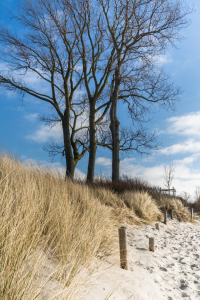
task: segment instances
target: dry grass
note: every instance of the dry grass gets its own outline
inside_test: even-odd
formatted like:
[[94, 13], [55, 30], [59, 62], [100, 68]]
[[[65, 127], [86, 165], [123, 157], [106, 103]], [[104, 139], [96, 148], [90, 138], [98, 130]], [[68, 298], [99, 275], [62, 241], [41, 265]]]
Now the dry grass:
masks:
[[98, 199], [102, 204], [107, 206], [110, 207], [110, 211], [111, 213], [112, 219], [115, 225], [120, 226], [125, 224], [126, 223], [130, 224], [141, 225], [143, 222], [137, 215], [134, 210], [129, 209], [124, 201], [121, 197], [121, 196], [108, 189], [102, 188], [91, 188], [90, 190], [93, 196], [94, 197]]
[[136, 193], [130, 192], [124, 192], [122, 196], [122, 198], [124, 202], [127, 206], [129, 209], [134, 210], [138, 217], [144, 220], [144, 221], [148, 223], [152, 223], [152, 221], [157, 221], [162, 219], [162, 214], [158, 208], [155, 201], [152, 198], [147, 192], [134, 192]]
[[28, 299], [23, 297], [29, 289], [36, 271], [23, 267], [35, 259], [33, 265], [37, 263], [37, 258], [34, 254], [38, 247], [49, 252], [62, 263], [62, 274], [58, 274], [60, 278], [64, 279], [66, 284], [69, 284], [74, 276], [78, 273], [83, 264], [89, 264], [99, 254], [108, 255], [112, 252], [113, 244], [113, 223], [110, 216], [110, 209], [103, 205], [89, 194], [87, 187], [76, 185], [69, 181], [65, 182], [59, 174], [52, 174], [46, 169], [21, 164], [19, 160], [4, 153], [0, 158], [0, 244], [0, 278], [1, 282], [0, 289], [0, 299], [12, 300], [17, 299]]
[[180, 221], [187, 222], [191, 221], [191, 214], [189, 210], [189, 207], [184, 207], [183, 203], [180, 200], [176, 199], [168, 198], [170, 197], [161, 196], [161, 198], [156, 200], [157, 204], [162, 210], [163, 211], [172, 209], [173, 211], [173, 216], [179, 220]]
[[[150, 223], [161, 219], [162, 215], [157, 205], [166, 205], [165, 200], [158, 204], [145, 192], [125, 192], [119, 195], [108, 189], [101, 187], [92, 188], [86, 185], [64, 180], [58, 172], [53, 172], [38, 165], [24, 164], [16, 157], [3, 151], [0, 156], [0, 277], [0, 300], [22, 300], [35, 299], [36, 293], [36, 282], [44, 256], [37, 253], [44, 253], [50, 257], [56, 259], [60, 264], [59, 272], [55, 273], [56, 278], [66, 285], [69, 286], [76, 274], [85, 266], [89, 266], [97, 257], [111, 255], [116, 248], [115, 239], [117, 226], [126, 225], [126, 223], [139, 225], [145, 222]], [[187, 220], [184, 216], [189, 214], [186, 209], [182, 206], [180, 201], [170, 201], [171, 206], [180, 220]]]

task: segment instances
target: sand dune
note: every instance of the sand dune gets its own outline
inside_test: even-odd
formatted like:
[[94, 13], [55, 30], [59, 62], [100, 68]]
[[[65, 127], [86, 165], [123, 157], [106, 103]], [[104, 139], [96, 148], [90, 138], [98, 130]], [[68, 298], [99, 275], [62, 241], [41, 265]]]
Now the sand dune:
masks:
[[[106, 262], [101, 262], [98, 269], [91, 274], [89, 270], [85, 270], [80, 276], [78, 280], [78, 285], [74, 294], [67, 298], [68, 289], [62, 290], [61, 284], [58, 281], [50, 279], [38, 299], [59, 299], [98, 300], [110, 299], [113, 300], [124, 300], [128, 299], [137, 300], [157, 300], [200, 299], [200, 220], [196, 221], [196, 224], [186, 223], [180, 223], [175, 220], [170, 220], [167, 226], [160, 222], [160, 231], [158, 232], [153, 226], [147, 225], [142, 227], [134, 226], [127, 226], [128, 246], [129, 267], [128, 271], [120, 269], [118, 255], [112, 257]], [[49, 272], [52, 268], [51, 262], [45, 262], [43, 269], [43, 279], [48, 277]], [[155, 237], [155, 252], [149, 252], [148, 247], [149, 237]], [[61, 293], [57, 298], [56, 293]]]

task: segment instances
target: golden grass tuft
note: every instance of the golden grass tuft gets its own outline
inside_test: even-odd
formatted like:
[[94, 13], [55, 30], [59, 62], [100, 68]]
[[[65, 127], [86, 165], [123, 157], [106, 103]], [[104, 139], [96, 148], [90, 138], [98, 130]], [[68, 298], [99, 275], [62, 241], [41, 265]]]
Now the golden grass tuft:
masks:
[[180, 221], [187, 222], [191, 221], [191, 214], [188, 207], [184, 207], [183, 203], [180, 200], [176, 199], [169, 198], [162, 195], [161, 198], [156, 200], [157, 205], [164, 211], [167, 210], [172, 209], [173, 211], [173, 216], [179, 220]]
[[151, 196], [146, 192], [131, 192], [127, 191], [122, 194], [122, 198], [124, 202], [129, 209], [134, 211], [139, 218], [143, 219], [146, 223], [151, 223], [155, 221], [161, 220], [162, 216], [162, 215], [156, 204], [155, 200], [153, 200]]
[[111, 213], [112, 219], [115, 225], [120, 226], [124, 225], [126, 223], [130, 224], [141, 225], [142, 224], [142, 220], [137, 216], [134, 210], [130, 210], [125, 203], [121, 196], [108, 189], [102, 188], [93, 188], [95, 189], [91, 189], [91, 192], [94, 197], [98, 199], [102, 204], [107, 206], [110, 207], [110, 211]]

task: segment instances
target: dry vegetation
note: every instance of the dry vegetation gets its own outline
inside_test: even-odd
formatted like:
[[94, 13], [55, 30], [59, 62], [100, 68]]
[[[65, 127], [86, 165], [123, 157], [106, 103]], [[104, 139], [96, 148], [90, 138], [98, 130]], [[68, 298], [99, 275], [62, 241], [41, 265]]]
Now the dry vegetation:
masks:
[[69, 180], [65, 182], [59, 173], [51, 171], [38, 165], [24, 164], [16, 157], [6, 153], [2, 150], [0, 157], [0, 276], [0, 300], [35, 299], [36, 293], [33, 283], [39, 271], [43, 257], [38, 254], [40, 250], [59, 261], [61, 267], [55, 277], [69, 286], [74, 277], [83, 266], [88, 266], [98, 256], [106, 256], [112, 254], [115, 246], [114, 238], [117, 225], [151, 223], [162, 219], [162, 214], [158, 207], [168, 205], [174, 209], [175, 213], [180, 220], [189, 220], [189, 212], [180, 201], [161, 199], [159, 202], [143, 190], [134, 192], [129, 189], [124, 189], [122, 193], [117, 193], [105, 186], [97, 186], [91, 187], [84, 184], [76, 183]]

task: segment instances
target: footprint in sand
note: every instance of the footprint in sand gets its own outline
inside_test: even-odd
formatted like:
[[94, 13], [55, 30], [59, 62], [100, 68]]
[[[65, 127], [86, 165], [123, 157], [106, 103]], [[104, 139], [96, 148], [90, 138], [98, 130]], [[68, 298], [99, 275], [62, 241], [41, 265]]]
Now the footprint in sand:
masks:
[[188, 288], [188, 284], [186, 280], [180, 280], [181, 285], [178, 287], [182, 290], [186, 290]]
[[167, 265], [168, 268], [171, 268], [176, 265], [173, 263]]
[[191, 269], [194, 271], [198, 271], [199, 270], [199, 266], [197, 264], [193, 264], [192, 266], [191, 264]]
[[168, 270], [166, 268], [162, 267], [160, 267], [160, 270], [167, 272]]

